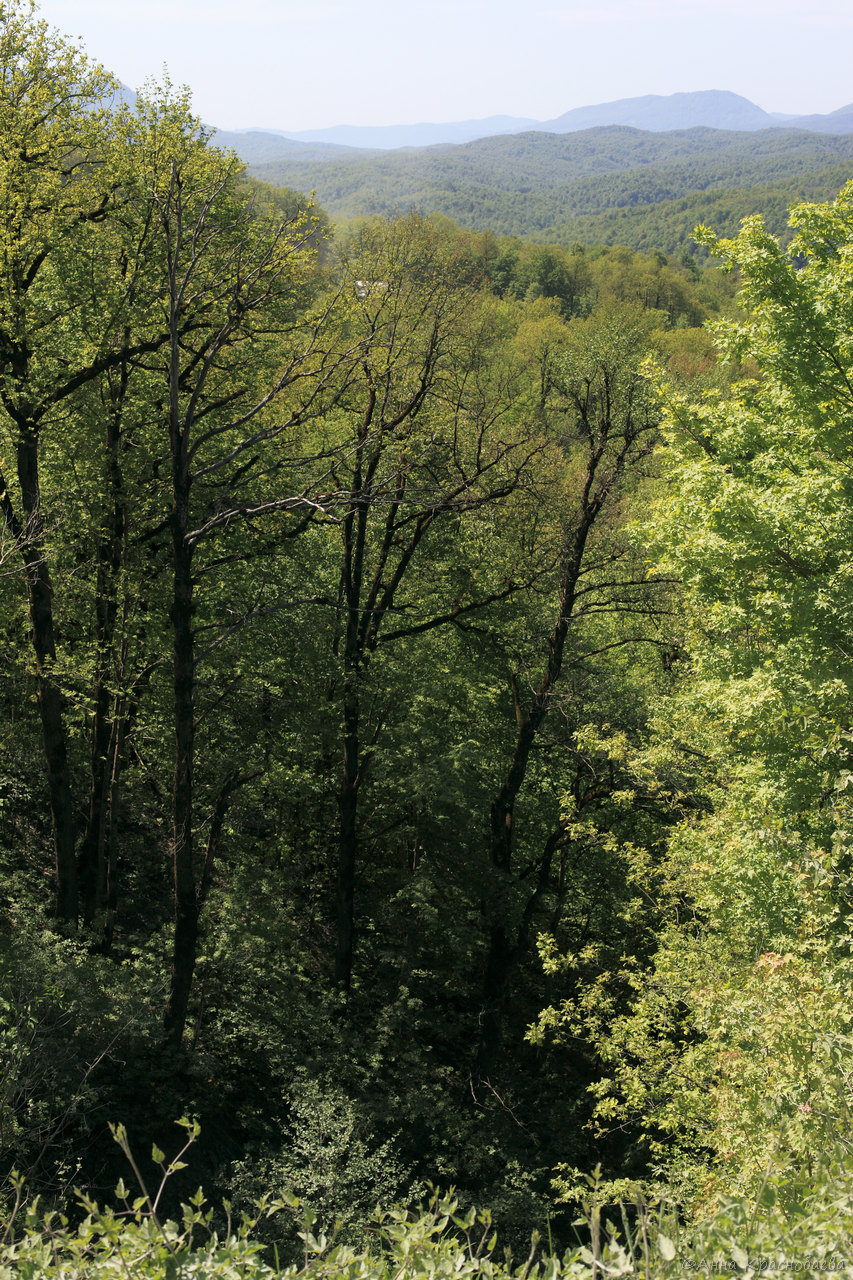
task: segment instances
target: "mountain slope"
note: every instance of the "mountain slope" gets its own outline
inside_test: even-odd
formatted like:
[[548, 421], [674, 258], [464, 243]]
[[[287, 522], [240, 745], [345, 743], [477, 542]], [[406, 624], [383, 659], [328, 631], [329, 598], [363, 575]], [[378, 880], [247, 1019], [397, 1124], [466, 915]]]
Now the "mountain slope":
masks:
[[245, 163], [253, 165], [281, 162], [320, 164], [329, 161], [343, 159], [352, 154], [352, 149], [342, 145], [299, 142], [277, 133], [269, 133], [259, 130], [240, 132], [216, 130], [212, 140], [218, 146], [233, 148]]
[[690, 200], [706, 192], [727, 192], [739, 216], [760, 209], [735, 193], [764, 187], [777, 193], [791, 188], [791, 200], [798, 198], [790, 184], [823, 174], [820, 199], [831, 196], [853, 172], [853, 135], [839, 136], [776, 128], [755, 132], [725, 132], [703, 128], [667, 133], [651, 133], [623, 127], [609, 127], [562, 135], [534, 133], [489, 138], [459, 146], [395, 152], [349, 152], [341, 158], [317, 163], [276, 162], [250, 166], [250, 173], [269, 182], [302, 190], [316, 189], [318, 202], [336, 219], [388, 213], [412, 207], [441, 212], [468, 227], [544, 239], [576, 238], [576, 220], [609, 217], [605, 243], [626, 220], [615, 215], [629, 209], [632, 225], [660, 204]]
[[446, 146], [390, 152], [345, 151], [323, 163], [322, 171], [312, 163], [292, 161], [257, 167], [257, 176], [294, 185], [316, 186], [325, 203], [347, 201], [334, 212], [350, 214], [366, 211], [359, 205], [388, 195], [403, 201], [426, 185], [448, 187], [461, 182], [482, 184], [502, 190], [525, 192], [559, 187], [582, 177], [616, 173], [653, 166], [682, 164], [716, 173], [723, 170], [735, 177], [747, 170], [751, 181], [756, 165], [771, 165], [783, 174], [789, 166], [812, 167], [853, 156], [853, 138], [777, 128], [754, 132], [726, 132], [702, 128], [666, 133], [654, 133], [616, 126], [562, 135], [535, 132], [488, 138], [455, 147]]

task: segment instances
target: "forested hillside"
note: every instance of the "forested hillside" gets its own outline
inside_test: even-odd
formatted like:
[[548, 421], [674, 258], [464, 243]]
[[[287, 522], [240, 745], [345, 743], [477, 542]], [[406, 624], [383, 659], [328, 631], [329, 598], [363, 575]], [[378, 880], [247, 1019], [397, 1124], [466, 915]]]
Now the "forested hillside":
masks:
[[733, 241], [699, 234], [719, 266], [621, 247], [546, 246], [464, 229], [441, 215], [408, 213], [338, 229], [304, 196], [251, 181], [168, 84], [110, 110], [113, 80], [23, 6], [6, 8], [0, 27], [0, 374], [0, 709], [0, 1190], [2, 1274], [38, 1276], [271, 1276], [516, 1276], [681, 1275], [727, 1258], [850, 1261], [850, 524], [852, 185], [832, 203], [799, 206], [787, 250], [753, 217]]
[[467, 227], [557, 243], [623, 244], [674, 253], [690, 240], [693, 227], [708, 213], [722, 234], [734, 234], [741, 218], [760, 210], [776, 235], [786, 231], [788, 206], [798, 199], [825, 199], [835, 195], [852, 170], [853, 138], [782, 129], [738, 133], [699, 128], [667, 133], [651, 133], [625, 127], [607, 127], [566, 135], [531, 133], [487, 138], [461, 146], [432, 147], [387, 153], [357, 152], [340, 156], [330, 147], [320, 162], [252, 162], [251, 172], [267, 181], [316, 192], [319, 201], [335, 219], [394, 214], [414, 209], [442, 212]]

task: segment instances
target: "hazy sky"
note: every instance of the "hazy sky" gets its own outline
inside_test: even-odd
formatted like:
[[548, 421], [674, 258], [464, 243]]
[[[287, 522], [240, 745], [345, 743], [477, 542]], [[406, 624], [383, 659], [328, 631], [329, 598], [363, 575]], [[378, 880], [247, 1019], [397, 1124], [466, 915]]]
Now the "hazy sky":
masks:
[[548, 120], [573, 107], [647, 94], [714, 88], [739, 92], [767, 110], [795, 113], [827, 112], [853, 102], [853, 5], [850, 0], [599, 0], [567, 4], [556, 0], [200, 0], [42, 0], [41, 15], [67, 34], [81, 37], [89, 52], [134, 89], [167, 64], [172, 81], [192, 87], [196, 111], [208, 122], [224, 128], [262, 127], [295, 130], [342, 124], [391, 124], [474, 119], [501, 113]]

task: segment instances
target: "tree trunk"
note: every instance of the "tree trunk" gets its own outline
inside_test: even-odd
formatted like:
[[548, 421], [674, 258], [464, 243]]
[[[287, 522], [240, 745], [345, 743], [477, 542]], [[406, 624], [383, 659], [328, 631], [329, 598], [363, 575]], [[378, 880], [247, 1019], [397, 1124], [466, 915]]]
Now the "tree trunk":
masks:
[[188, 539], [190, 507], [189, 427], [182, 417], [180, 396], [181, 352], [179, 336], [180, 302], [175, 274], [170, 279], [169, 431], [172, 477], [172, 501], [171, 524], [173, 568], [173, 596], [170, 616], [173, 635], [173, 683], [175, 742], [175, 763], [173, 803], [174, 944], [170, 989], [164, 1020], [167, 1041], [178, 1047], [182, 1044], [196, 959], [199, 909], [194, 868], [193, 817], [194, 788], [195, 666], [193, 619], [193, 548]]
[[506, 917], [512, 884], [512, 858], [514, 806], [525, 778], [531, 749], [547, 708], [547, 688], [540, 688], [531, 710], [524, 714], [519, 706], [517, 685], [513, 681], [518, 723], [516, 747], [511, 765], [500, 789], [492, 804], [490, 816], [492, 883], [488, 911], [491, 918], [488, 955], [483, 982], [476, 1073], [478, 1081], [488, 1079], [500, 1049], [503, 1033], [503, 1008], [510, 973], [516, 950], [511, 938], [511, 929]]
[[174, 948], [170, 990], [165, 1017], [166, 1039], [178, 1046], [182, 1041], [195, 965], [199, 915], [194, 868], [193, 819], [194, 781], [194, 717], [195, 661], [192, 622], [193, 604], [192, 553], [185, 536], [188, 509], [185, 494], [177, 504], [173, 517], [173, 545], [174, 567], [171, 619], [173, 628], [174, 672], [175, 769], [173, 795], [173, 862], [175, 903], [174, 926]]
[[[118, 612], [118, 581], [124, 556], [124, 541], [127, 518], [121, 457], [122, 437], [122, 411], [128, 388], [129, 370], [126, 361], [120, 368], [118, 382], [113, 391], [113, 403], [108, 413], [105, 445], [107, 480], [111, 498], [97, 543], [96, 620], [97, 651], [94, 690], [91, 767], [88, 815], [78, 861], [83, 922], [90, 926], [104, 903], [107, 882], [106, 848], [109, 799], [115, 763], [111, 758], [111, 747], [116, 741], [115, 726], [110, 719], [109, 678], [115, 655], [116, 624]], [[126, 329], [124, 337], [125, 345], [130, 346], [130, 334]]]
[[357, 808], [360, 765], [358, 672], [347, 673], [344, 712], [344, 745], [342, 774], [339, 795], [339, 837], [337, 899], [337, 935], [335, 969], [335, 982], [342, 991], [349, 992], [351, 984], [354, 948], [354, 890], [357, 859]]
[[108, 955], [111, 949], [114, 934], [118, 897], [116, 872], [117, 850], [117, 831], [119, 796], [119, 780], [124, 754], [124, 745], [126, 737], [126, 725], [118, 699], [113, 716], [114, 735], [111, 753], [111, 769], [108, 814], [108, 828], [105, 832], [106, 854], [104, 860], [104, 878], [103, 903], [104, 919], [101, 946], [102, 954]]
[[52, 588], [43, 533], [38, 466], [38, 434], [34, 427], [21, 427], [17, 450], [17, 465], [25, 523], [22, 533], [23, 553], [31, 626], [31, 635], [36, 661], [37, 694], [47, 768], [55, 853], [55, 913], [59, 920], [76, 929], [78, 910], [78, 885], [75, 855], [75, 831], [72, 809], [63, 696], [51, 667], [56, 658]]
[[477, 1082], [488, 1079], [500, 1050], [503, 1034], [503, 1013], [511, 971], [519, 949], [512, 942], [506, 916], [513, 879], [512, 866], [514, 807], [525, 778], [533, 745], [552, 702], [554, 690], [562, 672], [566, 638], [574, 615], [578, 588], [588, 538], [602, 504], [603, 495], [593, 496], [592, 489], [604, 449], [602, 442], [590, 451], [578, 523], [567, 545], [560, 586], [558, 617], [550, 637], [546, 670], [528, 708], [522, 708], [517, 680], [513, 677], [513, 696], [518, 727], [513, 759], [491, 807], [490, 818], [490, 848], [493, 888], [487, 908], [490, 917], [488, 953], [483, 982], [480, 1031], [475, 1070]]
[[[357, 860], [358, 800], [361, 767], [360, 752], [360, 685], [364, 652], [361, 635], [361, 605], [369, 499], [362, 491], [364, 479], [363, 458], [377, 401], [374, 389], [370, 384], [367, 405], [360, 423], [353, 473], [353, 498], [342, 523], [343, 553], [340, 597], [345, 608], [345, 625], [343, 653], [343, 754], [339, 801], [339, 827], [336, 914], [335, 982], [341, 991], [348, 993], [351, 986], [354, 949], [354, 891]], [[372, 478], [372, 467], [367, 463], [367, 482]]]
[[78, 872], [83, 924], [89, 926], [93, 925], [99, 904], [103, 899], [106, 880], [105, 849], [108, 801], [110, 789], [112, 726], [109, 719], [109, 697], [106, 685], [106, 673], [101, 665], [103, 655], [99, 654], [95, 683], [89, 801], [87, 821], [78, 859]]

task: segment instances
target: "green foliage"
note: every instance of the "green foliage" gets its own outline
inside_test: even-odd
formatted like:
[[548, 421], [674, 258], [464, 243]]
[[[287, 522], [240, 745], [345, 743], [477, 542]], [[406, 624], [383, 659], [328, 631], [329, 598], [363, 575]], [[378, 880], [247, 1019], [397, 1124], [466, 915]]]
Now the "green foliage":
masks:
[[304, 1069], [297, 1073], [285, 1101], [287, 1118], [281, 1135], [257, 1156], [234, 1167], [228, 1177], [233, 1200], [250, 1204], [266, 1193], [293, 1192], [315, 1215], [318, 1231], [333, 1232], [340, 1242], [364, 1246], [364, 1226], [378, 1204], [390, 1204], [405, 1194], [417, 1200], [423, 1192], [402, 1161], [393, 1138], [382, 1141], [372, 1130], [364, 1108], [348, 1098], [332, 1077], [312, 1079]]
[[[213, 1198], [292, 1190], [311, 1207], [305, 1267], [351, 1274], [529, 1274], [465, 1240], [472, 1204], [489, 1202], [503, 1241], [525, 1252], [532, 1224], [551, 1231], [555, 1250], [574, 1240], [569, 1209], [551, 1216], [554, 1167], [602, 1168], [611, 1188], [666, 1175], [714, 1249], [748, 1247], [769, 1168], [779, 1214], [815, 1221], [844, 1190], [849, 1026], [849, 658], [850, 192], [829, 209], [803, 208], [789, 254], [753, 221], [725, 251], [746, 285], [743, 314], [733, 306], [735, 282], [684, 249], [684, 203], [657, 245], [584, 249], [564, 223], [584, 205], [613, 220], [661, 209], [687, 184], [718, 210], [734, 165], [782, 189], [846, 154], [848, 143], [786, 138], [716, 140], [700, 132], [653, 143], [627, 130], [572, 140], [562, 160], [538, 139], [495, 144], [484, 162], [510, 204], [543, 219], [537, 244], [464, 231], [442, 215], [371, 218], [326, 244], [324, 219], [303, 197], [247, 180], [235, 156], [213, 149], [185, 94], [153, 87], [134, 110], [89, 111], [105, 80], [21, 10], [12, 25], [44, 73], [35, 116], [9, 114], [9, 138], [31, 125], [55, 160], [73, 129], [91, 164], [29, 171], [19, 145], [6, 171], [8, 274], [2, 363], [3, 523], [0, 828], [4, 856], [0, 1100], [7, 1202], [15, 1164], [58, 1216], [14, 1243], [35, 1268], [145, 1268], [227, 1275], [292, 1262], [296, 1220], [250, 1217], [242, 1236], [189, 1197], [188, 1172], [163, 1157], [173, 1118], [189, 1111], [204, 1123], [194, 1160]], [[621, 1243], [609, 1239], [603, 1186], [564, 1174], [564, 1200], [591, 1204], [565, 1274], [675, 1266], [689, 1244], [670, 1208], [627, 1208]], [[122, 1117], [121, 1149], [149, 1149], [160, 1189], [110, 1215], [94, 1209], [118, 1176], [108, 1125]], [[60, 930], [48, 918], [57, 814], [64, 824], [63, 875], [85, 882], [82, 909], [69, 893]], [[512, 865], [498, 877], [488, 851], [496, 795], [511, 772]], [[181, 926], [184, 1007], [164, 1044], [169, 920]], [[457, 1187], [458, 1203], [371, 1220], [376, 1202], [412, 1204], [435, 1179]], [[494, 953], [500, 1017], [483, 1070], [484, 974]], [[665, 449], [652, 453], [662, 409], [640, 364], [651, 355], [667, 371]], [[518, 157], [540, 163], [541, 197], [513, 191]], [[722, 364], [700, 322], [721, 316]], [[352, 925], [347, 971], [336, 971], [343, 921]], [[627, 531], [658, 502], [650, 532]], [[809, 1201], [797, 1166], [823, 1191]], [[565, 201], [552, 235], [546, 206]], [[789, 1228], [769, 1215], [767, 1241]], [[19, 197], [34, 217], [14, 222]]]
[[[828, 1270], [843, 1277], [853, 1276], [851, 1259], [853, 1204], [848, 1167], [843, 1162], [815, 1180], [795, 1207], [786, 1209], [768, 1172], [758, 1199], [727, 1198], [713, 1214], [689, 1228], [680, 1223], [669, 1201], [646, 1202], [641, 1195], [607, 1206], [598, 1172], [584, 1180], [576, 1244], [561, 1256], [545, 1252], [535, 1232], [524, 1262], [517, 1262], [508, 1249], [502, 1253], [489, 1211], [462, 1210], [454, 1194], [435, 1192], [419, 1209], [377, 1208], [368, 1225], [371, 1243], [359, 1250], [318, 1228], [315, 1215], [290, 1193], [275, 1200], [266, 1194], [234, 1229], [230, 1202], [224, 1202], [221, 1228], [200, 1189], [171, 1219], [158, 1210], [167, 1183], [183, 1165], [181, 1158], [198, 1135], [198, 1126], [182, 1120], [188, 1135], [180, 1154], [167, 1164], [161, 1150], [152, 1152], [162, 1169], [158, 1189], [148, 1191], [121, 1125], [113, 1133], [134, 1171], [141, 1195], [134, 1196], [121, 1178], [114, 1190], [117, 1208], [102, 1207], [86, 1194], [78, 1197], [85, 1218], [74, 1228], [66, 1218], [27, 1202], [26, 1184], [15, 1179], [15, 1202], [0, 1247], [0, 1277], [33, 1280], [105, 1280], [132, 1275], [140, 1280], [173, 1280], [185, 1274], [204, 1280], [258, 1280], [302, 1276], [322, 1280], [455, 1280], [594, 1280], [603, 1275], [659, 1280], [699, 1272], [753, 1275], [803, 1269]], [[301, 1247], [301, 1261], [287, 1262], [257, 1238], [269, 1221], [284, 1216], [296, 1221]]]
[[441, 213], [468, 227], [564, 245], [627, 244], [630, 248], [678, 254], [692, 246], [691, 233], [697, 222], [712, 222], [723, 234], [734, 234], [742, 217], [761, 211], [776, 234], [785, 233], [788, 209], [793, 201], [833, 197], [848, 177], [852, 139], [781, 129], [742, 133], [700, 128], [670, 133], [649, 133], [625, 127], [607, 127], [570, 134], [529, 133], [483, 139], [468, 144], [376, 153], [328, 154], [320, 161], [253, 164], [250, 171], [264, 180], [312, 191], [335, 219], [391, 214], [414, 207]]
[[528, 300], [554, 300], [564, 318], [588, 316], [595, 307], [615, 303], [636, 303], [666, 315], [668, 323], [686, 327], [700, 324], [709, 310], [718, 311], [722, 300], [710, 292], [691, 287], [681, 266], [670, 263], [665, 254], [649, 255], [634, 253], [623, 245], [588, 253], [579, 245], [567, 250], [557, 245], [540, 247], [514, 239], [497, 242], [497, 253], [489, 259], [487, 268], [492, 287], [500, 296]]
[[[737, 379], [730, 391], [710, 388], [698, 402], [661, 381], [668, 408], [665, 488], [646, 532], [661, 568], [680, 577], [683, 593], [682, 642], [689, 657], [678, 684], [657, 707], [658, 739], [646, 761], [693, 778], [696, 814], [677, 828], [646, 889], [663, 919], [649, 969], [627, 963], [623, 973], [635, 992], [631, 1012], [585, 1010], [586, 1027], [593, 1027], [610, 1074], [595, 1085], [599, 1122], [605, 1128], [636, 1116], [661, 1177], [673, 1179], [681, 1202], [707, 1206], [732, 1193], [755, 1197], [771, 1173], [779, 1200], [792, 1209], [827, 1172], [849, 1138], [850, 975], [849, 706], [852, 675], [849, 652], [850, 438], [850, 254], [853, 192], [848, 186], [832, 205], [798, 207], [791, 218], [797, 233], [787, 253], [752, 219], [735, 241], [717, 243], [717, 250], [740, 271], [746, 318], [715, 326], [725, 356], [751, 362], [759, 376]], [[576, 1005], [562, 1014], [566, 1029], [576, 1025]]]
[[0, 939], [0, 1115], [2, 1119], [2, 1161], [0, 1165], [0, 1201], [8, 1203], [11, 1171], [15, 1168], [55, 1203], [62, 1203], [79, 1175], [83, 1156], [97, 1132], [97, 1117], [129, 1062], [135, 1061], [141, 1074], [149, 1046], [159, 1030], [155, 1011], [162, 996], [162, 983], [142, 960], [123, 971], [91, 954], [84, 942], [58, 937], [46, 928], [33, 927], [21, 902], [4, 911]]

